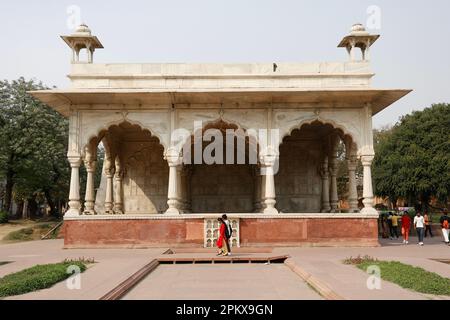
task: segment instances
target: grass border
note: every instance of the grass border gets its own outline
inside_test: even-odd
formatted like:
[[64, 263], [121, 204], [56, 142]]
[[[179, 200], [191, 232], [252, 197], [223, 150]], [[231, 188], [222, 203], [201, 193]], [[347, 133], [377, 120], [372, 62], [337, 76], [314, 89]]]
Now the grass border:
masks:
[[385, 261], [377, 260], [367, 256], [363, 257], [351, 258], [344, 260], [344, 263], [354, 265], [365, 272], [369, 266], [378, 266], [380, 270], [381, 279], [387, 281], [394, 283], [400, 286], [400, 287], [424, 294], [428, 294], [450, 296], [450, 278], [443, 277], [436, 273], [428, 271], [422, 268], [397, 261]]
[[0, 279], [0, 298], [5, 297], [23, 294], [52, 287], [53, 285], [70, 277], [74, 273], [69, 273], [69, 266], [77, 266], [82, 274], [87, 268], [86, 264], [80, 261], [62, 261], [64, 262], [57, 263], [38, 265], [16, 272], [6, 275]]

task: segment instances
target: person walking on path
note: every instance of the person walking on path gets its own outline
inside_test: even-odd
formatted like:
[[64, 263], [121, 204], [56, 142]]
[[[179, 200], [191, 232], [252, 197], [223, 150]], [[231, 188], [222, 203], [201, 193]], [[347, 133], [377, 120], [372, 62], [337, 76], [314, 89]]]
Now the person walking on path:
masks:
[[447, 214], [447, 210], [445, 209], [444, 209], [441, 216], [440, 221], [441, 226], [445, 244], [449, 245], [449, 236], [450, 222], [450, 218]]
[[425, 230], [424, 235], [426, 238], [428, 233], [429, 233], [430, 237], [433, 237], [431, 226], [432, 221], [431, 220], [430, 216], [426, 210], [424, 213]]
[[390, 235], [389, 237], [391, 241], [393, 239], [393, 235], [392, 220], [392, 212], [389, 212], [388, 215], [387, 220], [389, 231], [389, 235]]
[[382, 214], [381, 217], [381, 224], [382, 234], [382, 238], [389, 238], [389, 229], [388, 222], [386, 214]]
[[422, 246], [424, 245], [423, 241], [424, 233], [424, 218], [425, 217], [421, 216], [419, 210], [414, 218], [414, 226], [416, 230], [418, 237], [418, 244]]
[[228, 219], [226, 214], [223, 214], [222, 217], [223, 220], [226, 225], [225, 234], [225, 240], [228, 252], [228, 255], [231, 255], [230, 240], [230, 239], [232, 235], [232, 227], [230, 222]]
[[401, 231], [403, 238], [403, 244], [408, 244], [410, 228], [411, 226], [411, 219], [407, 211], [405, 211], [401, 219], [401, 227], [402, 225]]
[[226, 256], [228, 255], [228, 250], [227, 250], [225, 234], [226, 225], [223, 220], [222, 218], [218, 218], [218, 220], [220, 223], [219, 232], [219, 236], [217, 242], [217, 246], [219, 250], [217, 255], [221, 255]]

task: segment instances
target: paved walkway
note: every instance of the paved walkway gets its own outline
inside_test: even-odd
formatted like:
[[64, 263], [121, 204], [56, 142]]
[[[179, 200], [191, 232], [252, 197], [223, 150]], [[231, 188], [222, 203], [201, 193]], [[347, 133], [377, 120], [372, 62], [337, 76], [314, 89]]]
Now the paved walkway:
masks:
[[[382, 246], [374, 248], [309, 248], [305, 247], [285, 248], [275, 248], [271, 254], [259, 252], [245, 253], [245, 247], [234, 255], [281, 255], [288, 254], [301, 269], [319, 279], [339, 295], [347, 299], [427, 299], [431, 297], [404, 289], [394, 284], [382, 281], [381, 290], [369, 290], [366, 285], [368, 275], [354, 266], [342, 264], [342, 260], [351, 256], [368, 255], [383, 260], [395, 260], [418, 266], [446, 277], [450, 278], [450, 265], [432, 260], [433, 259], [450, 259], [450, 247], [444, 245], [439, 237], [426, 241], [426, 246], [420, 247], [414, 244], [415, 239], [411, 238], [411, 244], [404, 246], [398, 241], [390, 241], [382, 240]], [[216, 278], [226, 276], [228, 281], [222, 292], [231, 292], [231, 287], [238, 288], [245, 283], [242, 296], [232, 295], [237, 299], [311, 299], [320, 298], [310, 289], [305, 291], [305, 283], [297, 276], [282, 265], [250, 265], [216, 264], [214, 265], [161, 265], [142, 284], [142, 298], [205, 299], [204, 293], [208, 292], [207, 298], [225, 298], [209, 294], [217, 291], [220, 285]], [[168, 248], [140, 249], [62, 249], [63, 240], [46, 240], [0, 245], [0, 261], [14, 261], [0, 266], [0, 277], [37, 264], [59, 262], [67, 258], [75, 259], [81, 257], [94, 258], [97, 262], [81, 275], [81, 290], [69, 290], [64, 281], [51, 288], [15, 297], [9, 299], [98, 299], [153, 259], [159, 257]], [[195, 253], [183, 252], [174, 254], [184, 257], [191, 255], [214, 256], [214, 252], [201, 252], [197, 249]], [[128, 298], [137, 298], [137, 292], [130, 291]], [[273, 292], [270, 298], [260, 292], [266, 290]], [[159, 291], [147, 291], [149, 283]], [[261, 286], [265, 278], [267, 282], [263, 290]]]
[[2, 245], [0, 245], [0, 261], [13, 261], [15, 262], [0, 266], [0, 277], [38, 264], [53, 263], [60, 262], [67, 258], [72, 259], [76, 259], [82, 257], [89, 258], [93, 258], [99, 263], [95, 263], [81, 275], [81, 290], [69, 290], [66, 285], [65, 281], [59, 283], [49, 289], [42, 290], [15, 297], [10, 297], [7, 299], [98, 299], [145, 265], [151, 260], [167, 249], [62, 249], [63, 244], [63, 240], [44, 240]]
[[[404, 289], [395, 284], [382, 280], [381, 290], [369, 290], [366, 283], [369, 275], [352, 265], [346, 265], [341, 262], [347, 258], [367, 255], [382, 260], [394, 260], [421, 267], [429, 271], [434, 272], [450, 279], [450, 265], [435, 261], [430, 259], [450, 259], [450, 247], [443, 244], [440, 237], [436, 237], [425, 241], [426, 245], [421, 247], [416, 244], [416, 238], [410, 238], [410, 245], [403, 245], [400, 240], [381, 240], [382, 247], [370, 248], [276, 248], [273, 253], [283, 253], [288, 252], [297, 265], [307, 272], [323, 281], [335, 292], [346, 299], [429, 299], [430, 296]], [[449, 299], [450, 297], [431, 297], [438, 299], [442, 298]]]
[[303, 299], [301, 300], [322, 299], [320, 295], [311, 288], [287, 267], [283, 264], [274, 264], [266, 265], [262, 264], [202, 265], [162, 265], [144, 279], [125, 296], [123, 300], [142, 299], [168, 299], [183, 300], [187, 299], [200, 300], [228, 300], [233, 299], [276, 300]]

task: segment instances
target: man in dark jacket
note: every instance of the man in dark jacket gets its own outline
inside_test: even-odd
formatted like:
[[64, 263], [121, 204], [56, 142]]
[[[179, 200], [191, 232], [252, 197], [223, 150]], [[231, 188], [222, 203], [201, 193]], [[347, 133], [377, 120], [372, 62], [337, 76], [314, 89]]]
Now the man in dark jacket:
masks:
[[230, 239], [232, 235], [232, 229], [230, 221], [228, 219], [226, 214], [223, 214], [222, 217], [223, 220], [226, 225], [225, 239], [227, 248], [228, 250], [228, 254], [226, 255], [231, 255], [230, 240]]

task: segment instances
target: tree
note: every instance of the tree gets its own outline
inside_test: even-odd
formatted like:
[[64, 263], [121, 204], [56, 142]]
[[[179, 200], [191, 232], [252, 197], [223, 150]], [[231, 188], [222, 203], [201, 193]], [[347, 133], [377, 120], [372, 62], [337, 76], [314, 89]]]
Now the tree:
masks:
[[407, 199], [410, 205], [419, 201], [427, 207], [431, 197], [435, 197], [442, 201], [447, 201], [450, 191], [450, 104], [435, 104], [428, 108], [402, 117], [396, 125], [390, 129], [384, 129], [375, 133], [375, 150], [376, 154], [373, 164], [373, 176], [376, 195], [388, 197], [393, 203], [400, 197]]
[[0, 81], [0, 176], [5, 180], [4, 203], [4, 210], [10, 212], [13, 190], [16, 198], [39, 202], [40, 197], [44, 198], [50, 207], [52, 214], [57, 214], [57, 202], [66, 201], [68, 191], [69, 171], [66, 158], [68, 135], [68, 124], [66, 119], [56, 112], [26, 93], [31, 90], [48, 89], [42, 83], [38, 83], [21, 78], [12, 82]]

